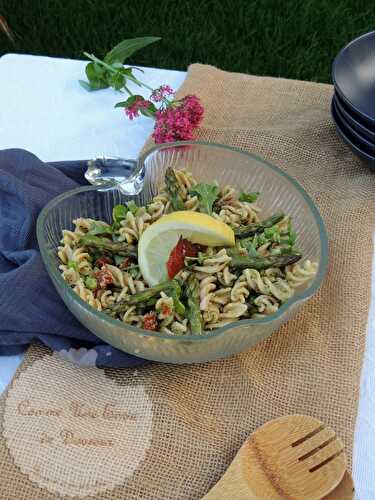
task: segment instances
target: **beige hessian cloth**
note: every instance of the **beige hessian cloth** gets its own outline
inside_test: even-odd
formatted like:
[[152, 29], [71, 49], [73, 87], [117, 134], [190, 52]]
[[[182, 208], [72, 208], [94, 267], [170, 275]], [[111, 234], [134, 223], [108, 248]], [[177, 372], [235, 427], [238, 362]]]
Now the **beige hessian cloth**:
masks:
[[[122, 499], [198, 499], [217, 481], [246, 437], [258, 426], [273, 418], [286, 414], [301, 413], [315, 416], [333, 427], [345, 442], [347, 453], [351, 457], [369, 305], [372, 253], [372, 233], [375, 226], [375, 178], [351, 153], [336, 135], [329, 111], [332, 89], [329, 85], [229, 73], [196, 63], [190, 67], [186, 80], [179, 92], [179, 96], [194, 93], [200, 97], [205, 107], [205, 118], [197, 139], [228, 144], [260, 155], [279, 166], [297, 179], [314, 199], [325, 221], [329, 237], [330, 259], [328, 274], [320, 291], [308, 302], [294, 319], [264, 342], [247, 352], [230, 359], [199, 365], [176, 366], [157, 364], [141, 368], [137, 372], [154, 404], [153, 441], [142, 465], [133, 477], [111, 491], [100, 494], [95, 498]], [[19, 499], [40, 498], [57, 498], [33, 483], [15, 466], [4, 439], [0, 440], [0, 497]], [[122, 385], [131, 383], [133, 370], [111, 370], [106, 374]], [[47, 351], [34, 345], [28, 352], [22, 370]], [[78, 399], [83, 388], [79, 379], [66, 390]]]

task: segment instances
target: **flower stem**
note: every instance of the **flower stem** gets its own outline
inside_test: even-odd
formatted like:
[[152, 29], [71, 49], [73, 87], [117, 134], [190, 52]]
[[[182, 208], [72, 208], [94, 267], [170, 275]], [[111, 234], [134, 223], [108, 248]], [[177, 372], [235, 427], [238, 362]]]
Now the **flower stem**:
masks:
[[126, 92], [131, 96], [133, 95], [133, 94], [128, 87], [124, 84], [124, 86], [123, 86]]

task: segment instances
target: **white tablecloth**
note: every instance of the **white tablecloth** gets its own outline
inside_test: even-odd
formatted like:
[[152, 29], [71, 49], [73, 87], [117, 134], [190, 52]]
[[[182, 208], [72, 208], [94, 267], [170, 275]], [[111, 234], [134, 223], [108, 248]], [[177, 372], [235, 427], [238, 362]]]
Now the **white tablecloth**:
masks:
[[[100, 154], [115, 155], [131, 158], [136, 157], [152, 129], [152, 121], [145, 118], [139, 118], [131, 122], [123, 117], [121, 110], [112, 107], [122, 97], [111, 89], [88, 93], [78, 85], [78, 80], [84, 77], [85, 62], [34, 56], [9, 54], [0, 58], [0, 149], [17, 147], [29, 150], [45, 161], [88, 159]], [[371, 311], [369, 317], [367, 347], [362, 377], [360, 405], [356, 431], [354, 455], [354, 476], [358, 498], [362, 500], [375, 500], [375, 427], [374, 423], [375, 403], [375, 286], [373, 278]], [[177, 89], [184, 79], [185, 73], [181, 72], [147, 68], [143, 79], [154, 88], [165, 82]], [[22, 356], [0, 357], [0, 394], [10, 380]]]

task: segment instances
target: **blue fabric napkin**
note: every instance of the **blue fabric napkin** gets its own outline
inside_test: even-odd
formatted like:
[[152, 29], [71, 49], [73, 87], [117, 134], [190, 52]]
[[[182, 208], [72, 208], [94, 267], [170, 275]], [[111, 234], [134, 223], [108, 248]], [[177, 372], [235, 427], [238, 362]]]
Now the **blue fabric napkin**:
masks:
[[51, 199], [65, 191], [86, 183], [84, 176], [86, 165], [85, 161], [44, 163], [31, 153], [20, 149], [0, 150], [0, 354], [12, 354], [18, 349], [22, 349], [34, 340], [38, 340], [73, 361], [105, 367], [132, 367], [144, 364], [145, 360], [124, 353], [106, 344], [79, 323], [66, 307], [54, 288], [42, 261], [36, 238], [36, 223], [39, 212]]

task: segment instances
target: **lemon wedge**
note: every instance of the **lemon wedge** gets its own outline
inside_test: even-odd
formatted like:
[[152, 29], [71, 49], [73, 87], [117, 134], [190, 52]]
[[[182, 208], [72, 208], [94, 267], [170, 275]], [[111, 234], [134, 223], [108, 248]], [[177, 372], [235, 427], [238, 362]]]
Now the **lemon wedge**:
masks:
[[153, 286], [169, 278], [168, 277], [166, 264], [172, 250], [176, 245], [181, 236], [189, 240], [190, 242], [207, 246], [234, 246], [235, 242], [235, 238], [233, 230], [225, 223], [209, 215], [192, 211], [177, 211], [170, 214], [163, 216], [157, 221], [148, 227], [141, 236], [138, 246], [138, 260], [141, 273], [149, 286]]

